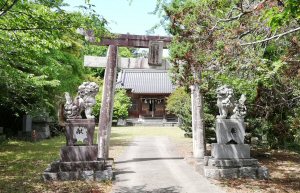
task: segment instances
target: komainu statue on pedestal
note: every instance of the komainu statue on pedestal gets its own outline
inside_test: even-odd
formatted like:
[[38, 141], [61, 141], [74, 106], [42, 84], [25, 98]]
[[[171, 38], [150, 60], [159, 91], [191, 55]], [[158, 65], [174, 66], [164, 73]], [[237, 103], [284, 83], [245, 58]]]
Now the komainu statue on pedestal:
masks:
[[231, 119], [243, 119], [245, 118], [247, 109], [244, 103], [245, 103], [246, 99], [245, 95], [243, 94], [242, 94], [239, 100], [235, 105], [235, 108], [233, 110], [233, 116], [232, 114]]
[[232, 115], [233, 113], [234, 106], [234, 102], [233, 89], [226, 85], [217, 88], [217, 105], [219, 109], [219, 114], [221, 114], [217, 116], [217, 118], [221, 118], [225, 119], [229, 116], [227, 115]]
[[64, 109], [64, 114], [65, 118], [70, 119], [75, 119], [82, 118], [81, 116], [81, 112], [84, 111], [85, 113], [86, 118], [88, 119], [95, 118], [93, 117], [95, 116], [91, 115], [92, 111], [92, 107], [96, 104], [96, 100], [95, 97], [97, 94], [99, 90], [99, 86], [94, 82], [85, 82], [79, 86], [78, 89], [78, 93], [73, 102], [69, 93], [67, 91], [65, 94], [66, 104], [65, 102]]
[[244, 94], [242, 95], [241, 96], [238, 102], [236, 102], [234, 96], [234, 92], [232, 88], [226, 85], [224, 85], [216, 89], [217, 95], [217, 105], [219, 109], [219, 115], [217, 115], [217, 118], [225, 119], [230, 117], [232, 119], [244, 119], [244, 118], [246, 115], [246, 108], [245, 104], [246, 98]]

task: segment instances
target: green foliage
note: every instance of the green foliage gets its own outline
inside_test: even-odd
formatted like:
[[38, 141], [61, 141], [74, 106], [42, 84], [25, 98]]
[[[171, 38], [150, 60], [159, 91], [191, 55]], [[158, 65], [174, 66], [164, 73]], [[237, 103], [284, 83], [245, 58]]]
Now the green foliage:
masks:
[[131, 100], [129, 96], [127, 96], [126, 91], [125, 89], [119, 89], [115, 91], [117, 92], [116, 93], [114, 99], [113, 117], [114, 120], [122, 119], [126, 119], [128, 116], [128, 111], [132, 104]]
[[271, 8], [271, 9], [267, 11], [265, 16], [268, 18], [269, 18], [269, 25], [274, 29], [279, 28], [279, 27], [290, 23], [294, 20], [296, 20], [298, 23], [300, 19], [300, 1], [296, 0], [286, 0], [284, 1], [279, 1], [282, 3], [278, 6], [275, 6]]
[[[277, 29], [278, 34], [299, 25], [299, 1], [293, 0], [279, 1], [284, 3], [284, 7], [272, 1], [267, 1], [259, 5], [257, 1], [250, 2], [257, 9], [241, 14], [239, 7], [240, 3], [245, 3], [244, 1], [184, 0], [172, 0], [168, 1], [159, 1], [161, 7], [163, 7], [166, 15], [166, 28], [173, 36], [173, 40], [170, 46], [170, 58], [173, 65], [171, 76], [174, 82], [187, 87], [197, 82], [201, 85], [201, 91], [204, 95], [204, 106], [206, 130], [214, 126], [214, 118], [217, 112], [215, 90], [220, 85], [227, 84], [233, 87], [237, 98], [244, 93], [247, 97], [248, 114], [246, 120], [248, 122], [247, 131], [258, 137], [266, 136], [270, 147], [278, 147], [299, 140], [299, 97], [300, 92], [299, 75], [300, 70], [299, 39], [299, 32], [279, 38], [275, 41], [248, 47], [241, 47], [239, 42], [251, 42], [269, 37], [275, 32], [269, 28]], [[201, 73], [201, 80], [194, 80], [193, 72], [197, 74]]]
[[192, 123], [191, 108], [191, 97], [189, 93], [185, 91], [186, 90], [182, 87], [178, 87], [167, 99], [167, 101], [166, 110], [176, 115], [180, 120], [180, 125], [179, 127], [187, 133], [190, 134], [191, 132]]
[[[130, 97], [127, 96], [126, 91], [127, 90], [121, 89], [117, 89], [115, 93], [114, 99], [113, 116], [113, 120], [124, 119], [126, 119], [128, 116], [128, 111], [132, 104]], [[98, 118], [100, 114], [100, 110], [102, 101], [102, 91], [100, 88], [100, 90], [96, 97], [96, 104], [93, 108], [93, 115], [97, 118]], [[102, 86], [99, 87], [102, 88]]]
[[76, 91], [78, 86], [85, 78], [84, 74], [86, 70], [82, 66], [82, 50], [84, 46], [84, 38], [75, 31], [79, 28], [86, 28], [95, 30], [96, 35], [106, 33], [105, 24], [106, 22], [92, 12], [67, 12], [62, 9], [63, 2], [59, 0], [54, 1], [46, 0], [34, 1], [17, 1], [9, 8], [5, 9], [5, 14], [0, 14], [0, 86], [1, 90], [0, 97], [0, 109], [8, 108], [15, 112], [34, 113], [45, 109], [55, 116], [55, 109], [58, 102], [61, 101], [62, 93], [66, 91]]

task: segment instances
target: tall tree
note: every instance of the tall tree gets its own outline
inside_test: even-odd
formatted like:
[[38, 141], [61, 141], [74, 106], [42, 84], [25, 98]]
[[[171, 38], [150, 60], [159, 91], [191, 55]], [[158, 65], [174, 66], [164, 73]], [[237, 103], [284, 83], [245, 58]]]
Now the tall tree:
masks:
[[[251, 103], [262, 96], [260, 91], [264, 88], [269, 87], [265, 91], [269, 89], [274, 85], [273, 90], [278, 90], [278, 86], [282, 89], [284, 88], [275, 79], [282, 83], [282, 79], [279, 78], [284, 71], [284, 61], [278, 61], [277, 57], [269, 58], [267, 57], [274, 48], [269, 42], [279, 38], [281, 42], [286, 44], [285, 49], [278, 49], [277, 56], [283, 56], [289, 41], [289, 35], [297, 32], [299, 24], [299, 3], [293, 0], [281, 1], [274, 0], [252, 1], [234, 0], [230, 1], [226, 0], [217, 1], [211, 0], [177, 0], [167, 1], [159, 0], [166, 14], [166, 18], [168, 30], [174, 37], [173, 42], [170, 47], [171, 53], [171, 59], [174, 66], [172, 70], [173, 78], [177, 83], [191, 86], [192, 90], [192, 98], [193, 108], [198, 108], [193, 110], [193, 130], [198, 128], [200, 132], [204, 130], [203, 124], [203, 106], [201, 103], [202, 93], [209, 89], [210, 84], [206, 82], [213, 80], [210, 77], [218, 78], [217, 84], [229, 83], [239, 89], [238, 92], [248, 92]], [[200, 138], [202, 147], [199, 149], [200, 155], [195, 157], [202, 157], [205, 151], [205, 147], [203, 141], [203, 137], [196, 134], [196, 138]], [[253, 117], [258, 115], [261, 111], [253, 110], [260, 105], [257, 103], [255, 108], [252, 109]], [[296, 43], [298, 38], [293, 38], [292, 43]], [[285, 97], [291, 99], [290, 95]]]
[[94, 13], [89, 11], [81, 12], [66, 12], [63, 8], [64, 4], [62, 0], [35, 0], [11, 1], [9, 0], [0, 2], [0, 85], [1, 91], [0, 95], [0, 109], [9, 109], [13, 112], [27, 112], [32, 113], [46, 109], [52, 109], [53, 112], [55, 104], [62, 92], [75, 89], [84, 77], [82, 65], [80, 60], [82, 49], [85, 43], [83, 37], [76, 32], [78, 28], [84, 28], [93, 29], [96, 33], [101, 34], [107, 32], [105, 28], [106, 21]]

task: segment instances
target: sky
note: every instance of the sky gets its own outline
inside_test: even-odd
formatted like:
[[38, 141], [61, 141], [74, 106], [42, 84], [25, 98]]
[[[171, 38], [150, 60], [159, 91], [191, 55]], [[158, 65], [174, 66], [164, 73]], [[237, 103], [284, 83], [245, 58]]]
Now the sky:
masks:
[[[109, 22], [108, 27], [112, 33], [127, 33], [139, 35], [147, 35], [146, 31], [152, 28], [156, 24], [160, 23], [160, 19], [157, 15], [149, 14], [149, 13], [154, 11], [156, 2], [156, 0], [132, 0], [131, 5], [128, 0], [90, 0], [90, 3], [97, 7], [94, 8], [97, 13], [101, 15]], [[65, 9], [69, 10], [75, 10], [77, 5], [84, 5], [84, 0], [66, 0], [64, 1], [71, 6]], [[155, 33], [150, 35], [167, 35], [163, 28], [158, 28], [160, 29], [155, 30]]]

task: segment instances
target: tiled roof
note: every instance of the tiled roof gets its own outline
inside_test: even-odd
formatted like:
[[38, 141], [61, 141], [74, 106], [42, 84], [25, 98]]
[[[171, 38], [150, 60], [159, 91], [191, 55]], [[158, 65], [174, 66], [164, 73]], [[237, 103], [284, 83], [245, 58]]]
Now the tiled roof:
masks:
[[134, 93], [151, 93], [155, 94], [162, 93], [170, 93], [174, 90], [174, 86], [173, 86], [166, 70], [154, 70], [146, 69], [148, 70], [136, 69], [124, 69], [119, 73], [116, 87], [118, 88], [131, 89], [133, 94]]

